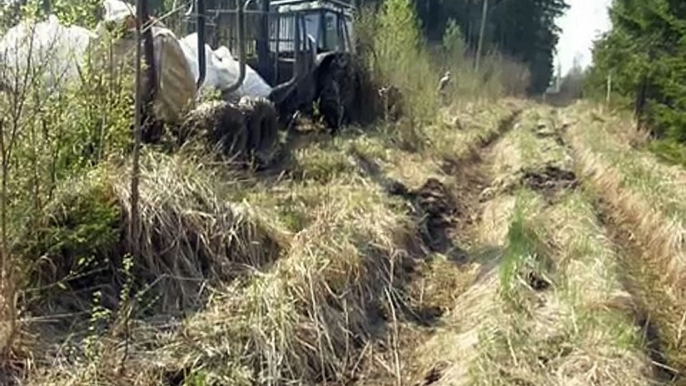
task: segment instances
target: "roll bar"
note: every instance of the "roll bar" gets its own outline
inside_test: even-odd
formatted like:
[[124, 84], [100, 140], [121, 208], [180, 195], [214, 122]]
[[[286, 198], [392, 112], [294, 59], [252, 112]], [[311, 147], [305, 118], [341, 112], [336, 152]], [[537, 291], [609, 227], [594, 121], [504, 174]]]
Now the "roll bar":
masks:
[[205, 37], [205, 27], [206, 23], [205, 16], [205, 0], [197, 0], [196, 19], [197, 26], [198, 58], [199, 76], [196, 84], [197, 88], [200, 88], [206, 77], [206, 66]]
[[[239, 65], [239, 74], [238, 79], [225, 90], [221, 90], [229, 93], [235, 91], [241, 86], [245, 79], [246, 73], [246, 65], [245, 28], [245, 20], [244, 15], [246, 10], [250, 3], [250, 0], [242, 4], [238, 4], [236, 16], [237, 16], [238, 33]], [[196, 0], [196, 17], [198, 44], [198, 54], [199, 76], [197, 82], [198, 89], [205, 80], [206, 74], [206, 59], [205, 44], [206, 40], [205, 31], [206, 24], [205, 19], [205, 0]]]

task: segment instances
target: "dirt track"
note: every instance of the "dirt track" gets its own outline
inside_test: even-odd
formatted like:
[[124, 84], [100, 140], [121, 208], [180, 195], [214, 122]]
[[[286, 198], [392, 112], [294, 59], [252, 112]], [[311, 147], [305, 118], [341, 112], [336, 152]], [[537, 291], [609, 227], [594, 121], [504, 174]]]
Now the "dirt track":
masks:
[[[627, 272], [628, 255], [640, 257], [628, 235], [609, 220], [599, 197], [588, 192], [587, 181], [577, 175], [579, 167], [562, 130], [570, 125], [561, 119], [560, 111], [534, 106], [482, 144], [469, 159], [450, 165], [450, 187], [430, 179], [417, 191], [399, 189], [423, 216], [420, 221], [427, 231], [422, 238], [432, 251], [446, 256], [450, 264], [429, 261], [413, 281], [426, 301], [441, 310], [428, 328], [419, 330], [411, 325], [396, 327], [405, 334], [395, 350], [401, 366], [384, 377], [367, 378], [362, 384], [381, 383], [423, 385], [520, 384], [555, 385], [561, 384], [634, 385], [679, 383], [679, 371], [673, 367], [663, 349], [662, 337], [633, 278], [636, 272]], [[448, 297], [431, 285], [437, 268], [459, 278], [457, 286]]]
[[[278, 241], [266, 263], [248, 259], [227, 283], [204, 277], [216, 293], [193, 314], [166, 330], [147, 320], [138, 320], [134, 335], [151, 346], [135, 346], [125, 377], [102, 370], [87, 380], [106, 380], [105, 384], [180, 385], [198, 374], [224, 379], [240, 379], [244, 384], [449, 385], [626, 385], [679, 384], [686, 364], [682, 334], [686, 310], [681, 281], [681, 221], [669, 213], [681, 208], [678, 199], [686, 172], [656, 164], [651, 157], [633, 147], [636, 138], [625, 138], [612, 131], [613, 118], [596, 119], [587, 110], [556, 110], [527, 102], [460, 106], [456, 113], [469, 118], [470, 125], [426, 127], [409, 134], [425, 143], [399, 145], [396, 133], [380, 130], [367, 133], [350, 130], [335, 138], [314, 139], [298, 148], [278, 176], [260, 175], [231, 187], [236, 190], [228, 200], [243, 200], [258, 209], [242, 208], [249, 230], [237, 236], [237, 247], [263, 252], [270, 237]], [[44, 370], [33, 384], [66, 384], [88, 372], [77, 365]], [[79, 354], [63, 354], [61, 337], [55, 334], [56, 345], [42, 341], [31, 347], [43, 362], [77, 360]], [[180, 214], [201, 213], [210, 230], [224, 207], [187, 211], [179, 202]], [[118, 360], [123, 346], [116, 338], [107, 341], [101, 364]], [[238, 265], [215, 253], [209, 264]], [[221, 203], [228, 199], [208, 190], [210, 203]], [[171, 167], [183, 185], [190, 177]], [[202, 175], [192, 169], [191, 177]]]

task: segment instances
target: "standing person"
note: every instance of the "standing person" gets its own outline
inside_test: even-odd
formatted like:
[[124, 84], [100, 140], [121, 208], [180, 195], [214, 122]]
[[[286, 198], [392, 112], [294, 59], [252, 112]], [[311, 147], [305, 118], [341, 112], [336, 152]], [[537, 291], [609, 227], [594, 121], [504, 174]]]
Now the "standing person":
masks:
[[450, 71], [446, 71], [443, 77], [440, 79], [439, 84], [437, 90], [438, 93], [443, 102], [445, 102], [448, 87], [451, 81], [451, 75]]

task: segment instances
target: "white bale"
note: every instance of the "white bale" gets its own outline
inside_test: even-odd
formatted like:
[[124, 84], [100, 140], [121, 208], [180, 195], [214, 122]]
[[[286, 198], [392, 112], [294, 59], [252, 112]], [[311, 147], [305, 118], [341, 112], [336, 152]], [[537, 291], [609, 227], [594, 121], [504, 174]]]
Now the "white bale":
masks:
[[50, 15], [46, 21], [36, 23], [27, 21], [23, 21], [8, 31], [0, 41], [0, 59], [5, 71], [2, 80], [5, 84], [14, 84], [15, 79], [23, 80], [27, 70], [41, 72], [41, 77], [46, 87], [51, 88], [59, 85], [63, 82], [78, 78], [79, 70], [82, 65], [91, 41], [97, 36], [92, 32], [84, 28], [76, 26], [67, 27], [61, 24], [55, 15]]
[[135, 21], [136, 14], [136, 10], [135, 6], [120, 0], [104, 0], [103, 3], [104, 12], [103, 21], [106, 22], [111, 22], [123, 24], [127, 19], [133, 17]]
[[[227, 47], [223, 46], [214, 51], [208, 44], [205, 45], [206, 61], [206, 76], [200, 90], [208, 90], [215, 89], [221, 91], [225, 90], [238, 80], [239, 72], [239, 63], [231, 54]], [[271, 87], [250, 66], [246, 65], [246, 75], [243, 83], [234, 94], [239, 97], [246, 96], [261, 97], [266, 98], [271, 92]], [[181, 39], [181, 45], [184, 52], [190, 68], [197, 81], [199, 74], [197, 34], [193, 33]]]

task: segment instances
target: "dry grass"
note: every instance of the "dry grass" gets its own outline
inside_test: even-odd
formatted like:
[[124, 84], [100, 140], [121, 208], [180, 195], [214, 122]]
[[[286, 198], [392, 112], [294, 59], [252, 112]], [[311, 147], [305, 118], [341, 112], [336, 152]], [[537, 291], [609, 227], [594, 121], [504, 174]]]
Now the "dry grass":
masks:
[[614, 134], [615, 130], [608, 127], [617, 121], [602, 122], [587, 115], [580, 117], [582, 123], [569, 129], [568, 137], [579, 165], [579, 172], [588, 179], [589, 184], [600, 198], [607, 203], [612, 220], [628, 233], [630, 238], [642, 251], [643, 256], [635, 261], [631, 259], [627, 263], [632, 269], [635, 281], [639, 283], [649, 310], [655, 317], [666, 345], [665, 349], [672, 366], [682, 369], [686, 368], [683, 337], [684, 327], [683, 317], [686, 313], [686, 289], [684, 285], [686, 256], [683, 245], [685, 230], [684, 216], [686, 207], [682, 198], [685, 194], [684, 185], [686, 173], [679, 169], [661, 164], [650, 154], [631, 149], [628, 143]]
[[[22, 256], [27, 279], [23, 285], [31, 288], [24, 297], [29, 305], [35, 297], [44, 313], [65, 313], [88, 310], [94, 292], [100, 292], [105, 307], [117, 307], [127, 274], [135, 277], [134, 286], [156, 295], [152, 308], [155, 312], [172, 313], [193, 309], [203, 304], [201, 292], [208, 285], [232, 280], [248, 267], [260, 267], [276, 260], [288, 239], [245, 202], [233, 203], [229, 201], [242, 185], [237, 174], [219, 172], [219, 168], [203, 165], [198, 158], [182, 154], [171, 156], [147, 152], [142, 159], [138, 225], [141, 240], [131, 240], [128, 232], [131, 226], [129, 165], [105, 165], [85, 175], [68, 180], [58, 188], [35, 227], [18, 236], [14, 252]], [[125, 269], [125, 260], [132, 255], [132, 267]]]
[[[650, 362], [645, 356], [641, 333], [634, 323], [631, 299], [623, 289], [613, 249], [597, 220], [592, 206], [582, 193], [568, 192], [555, 202], [548, 202], [544, 194], [533, 191], [501, 190], [496, 187], [504, 180], [513, 182], [522, 176], [517, 173], [524, 167], [536, 168], [551, 163], [571, 168], [571, 161], [563, 149], [549, 138], [536, 135], [539, 118], [549, 116], [535, 111], [524, 114], [517, 128], [505, 136], [493, 149], [491, 169], [495, 186], [489, 194], [484, 194], [483, 220], [478, 228], [481, 244], [503, 247], [501, 260], [484, 259], [480, 279], [456, 301], [456, 309], [446, 317], [446, 325], [428, 342], [417, 351], [421, 377], [431, 380], [434, 385], [505, 385], [509, 384], [584, 385], [650, 384], [652, 376]], [[541, 289], [536, 287], [533, 277], [548, 284]]]
[[[50, 359], [54, 366], [42, 377], [33, 377], [35, 384], [79, 384], [83, 382], [118, 385], [129, 384], [157, 384], [167, 377], [203, 378], [206, 385], [215, 382], [237, 384], [300, 382], [310, 383], [327, 379], [345, 379], [360, 369], [355, 368], [362, 344], [385, 325], [380, 317], [388, 312], [385, 296], [390, 293], [392, 302], [399, 301], [398, 292], [402, 282], [402, 261], [408, 257], [407, 247], [415, 243], [411, 224], [388, 207], [383, 193], [373, 187], [355, 180], [333, 180], [328, 187], [316, 184], [303, 187], [291, 193], [310, 202], [308, 206], [309, 222], [295, 234], [274, 266], [261, 272], [256, 269], [262, 261], [247, 253], [243, 275], [233, 282], [216, 283], [208, 289], [210, 296], [202, 311], [184, 319], [182, 324], [160, 324], [149, 318], [134, 321], [130, 358], [121, 372], [117, 362], [124, 354], [122, 342], [106, 333], [97, 340], [102, 343], [97, 360], [86, 360], [84, 366], [63, 364], [65, 360], [81, 358], [60, 354]], [[254, 252], [266, 253], [270, 250], [253, 235], [237, 234], [245, 246], [254, 248]], [[219, 261], [210, 260], [206, 263], [216, 269], [222, 268]], [[215, 256], [220, 252], [208, 247], [207, 256]], [[164, 263], [165, 254], [155, 260]], [[244, 252], [236, 246], [229, 250]], [[223, 248], [233, 245], [226, 241]]]
[[[302, 380], [344, 379], [354, 367], [356, 347], [384, 323], [370, 315], [370, 311], [383, 306], [385, 291], [395, 292], [395, 272], [407, 255], [406, 245], [412, 242], [409, 226], [402, 218], [388, 211], [379, 192], [372, 189], [333, 182], [334, 188], [314, 188], [321, 201], [312, 210], [312, 222], [295, 236], [288, 252], [272, 271], [251, 280], [244, 289], [234, 295], [229, 294], [213, 303], [208, 310], [192, 320], [182, 335], [206, 346], [191, 348], [190, 353], [180, 347], [173, 350], [181, 358], [199, 360], [207, 367], [217, 364], [206, 371], [217, 378], [224, 370], [222, 364], [235, 362], [260, 370], [249, 379], [259, 383]], [[235, 352], [236, 345], [243, 347], [245, 351]]]
[[[425, 255], [417, 227], [418, 216], [409, 209], [406, 197], [389, 197], [375, 178], [355, 161], [360, 153], [378, 165], [377, 174], [398, 180], [410, 190], [419, 189], [431, 176], [451, 187], [453, 177], [445, 173], [444, 163], [469, 157], [481, 144], [499, 134], [499, 125], [518, 105], [508, 102], [462, 114], [477, 117], [466, 127], [414, 128], [435, 138], [441, 149], [432, 142], [413, 148], [399, 146], [405, 140], [389, 126], [363, 133], [351, 127], [335, 138], [319, 138], [295, 150], [289, 175], [248, 178], [208, 158], [195, 156], [188, 149], [171, 157], [150, 151], [144, 155], [140, 203], [140, 253], [127, 270], [125, 253], [131, 248], [127, 235], [130, 222], [128, 165], [111, 164], [98, 170], [102, 179], [84, 178], [82, 182], [96, 183], [97, 193], [116, 209], [113, 224], [115, 240], [92, 252], [99, 257], [108, 256], [111, 275], [95, 276], [89, 294], [106, 287], [96, 300], [81, 295], [77, 305], [80, 323], [71, 326], [64, 317], [58, 328], [47, 327], [30, 317], [23, 320], [25, 331], [48, 334], [51, 340], [27, 335], [25, 363], [26, 385], [146, 385], [183, 382], [201, 384], [305, 384], [351, 380], [364, 373], [398, 380], [398, 372], [408, 369], [400, 345], [413, 334], [423, 334], [411, 323], [424, 308], [451, 306], [479, 273], [479, 265], [460, 266], [440, 255], [418, 265], [408, 264]], [[71, 210], [69, 201], [55, 200], [61, 211]], [[66, 273], [74, 260], [62, 260]], [[81, 196], [90, 189], [78, 189], [71, 196]], [[133, 283], [130, 291], [122, 291], [130, 277]], [[67, 281], [68, 288], [77, 288], [80, 283]], [[420, 279], [407, 287], [409, 276]], [[71, 180], [63, 190], [80, 184]], [[389, 342], [377, 345], [377, 338]]]
[[[241, 187], [236, 182], [238, 176], [222, 175], [212, 168], [205, 168], [196, 160], [180, 157], [167, 157], [149, 154], [143, 159], [141, 179], [139, 209], [139, 227], [141, 234], [139, 245], [140, 262], [135, 262], [138, 267], [153, 277], [163, 287], [161, 304], [172, 304], [181, 309], [187, 308], [197, 299], [193, 288], [204, 286], [207, 278], [225, 281], [236, 276], [245, 267], [260, 267], [275, 260], [288, 241], [246, 202], [232, 203], [226, 200], [231, 197], [231, 191]], [[130, 189], [126, 171], [119, 171], [113, 187], [122, 209], [124, 219], [130, 219]]]

